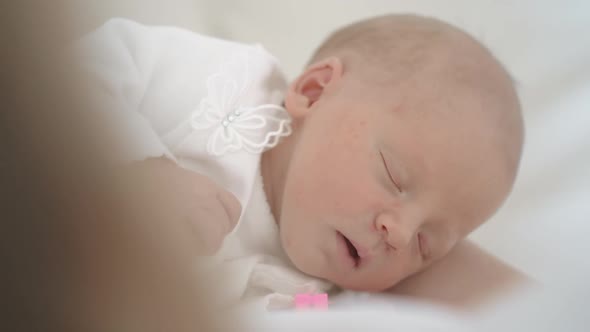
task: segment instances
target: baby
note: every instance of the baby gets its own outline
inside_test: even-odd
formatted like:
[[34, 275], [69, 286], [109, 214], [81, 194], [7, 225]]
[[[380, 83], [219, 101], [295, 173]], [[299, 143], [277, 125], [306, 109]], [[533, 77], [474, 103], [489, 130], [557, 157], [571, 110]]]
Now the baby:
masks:
[[[262, 168], [267, 196], [279, 224], [282, 243], [292, 262], [304, 272], [330, 280], [346, 288], [377, 291], [385, 289], [441, 259], [463, 238], [492, 215], [506, 197], [514, 181], [522, 146], [522, 126], [518, 101], [508, 75], [491, 55], [475, 41], [457, 29], [433, 20], [406, 16], [387, 16], [358, 23], [337, 31], [319, 49], [304, 72], [290, 85], [285, 100], [286, 109], [293, 118], [294, 132], [278, 146], [262, 155]], [[342, 248], [348, 249], [349, 257], [342, 262]]]
[[305, 280], [308, 275], [351, 290], [385, 291], [437, 263], [441, 267], [427, 270], [415, 278], [427, 280], [424, 285], [419, 282], [406, 293], [424, 294], [433, 287], [431, 279], [449, 280], [491, 259], [472, 246], [463, 244], [448, 255], [473, 230], [487, 220], [498, 209], [510, 191], [517, 172], [523, 141], [523, 126], [519, 104], [509, 75], [487, 49], [459, 29], [434, 19], [408, 15], [388, 15], [358, 22], [334, 32], [316, 51], [305, 70], [287, 86], [273, 58], [260, 48], [200, 36], [181, 29], [143, 26], [124, 20], [112, 20], [81, 42], [82, 62], [103, 88], [98, 100], [116, 119], [113, 124], [121, 157], [136, 161], [127, 167], [134, 173], [149, 174], [153, 193], [161, 198], [167, 214], [160, 219], [173, 229], [174, 239], [190, 242], [196, 254], [217, 254], [224, 262], [243, 264], [236, 271], [245, 271], [245, 286], [238, 291], [240, 297], [250, 292], [287, 294], [323, 289]]

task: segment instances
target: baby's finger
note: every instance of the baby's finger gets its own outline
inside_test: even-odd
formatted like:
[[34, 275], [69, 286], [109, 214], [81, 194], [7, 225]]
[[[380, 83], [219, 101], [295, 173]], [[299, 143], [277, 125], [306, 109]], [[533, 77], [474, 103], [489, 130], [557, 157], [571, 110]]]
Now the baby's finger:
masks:
[[209, 255], [215, 254], [220, 249], [224, 239], [228, 232], [229, 218], [221, 202], [216, 199], [205, 202], [205, 205], [201, 205], [197, 212], [192, 216], [191, 221], [192, 227], [200, 254]]

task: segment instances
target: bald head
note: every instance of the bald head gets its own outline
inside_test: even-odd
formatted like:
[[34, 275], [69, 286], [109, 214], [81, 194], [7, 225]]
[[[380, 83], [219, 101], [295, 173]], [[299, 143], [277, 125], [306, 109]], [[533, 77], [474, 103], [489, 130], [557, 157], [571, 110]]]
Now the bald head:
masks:
[[453, 65], [454, 69], [462, 69], [462, 72], [476, 67], [493, 66], [501, 67], [488, 50], [473, 38], [461, 30], [451, 25], [436, 19], [413, 15], [388, 15], [368, 19], [346, 26], [332, 33], [319, 47], [309, 62], [313, 63], [330, 56], [337, 56], [342, 59], [349, 70], [369, 71], [375, 79], [376, 73], [382, 73], [378, 77], [382, 79], [388, 78], [390, 80], [413, 74], [436, 62], [446, 62]]
[[[310, 60], [310, 64], [332, 56], [338, 57], [343, 63], [344, 71], [365, 82], [370, 85], [384, 87], [386, 95], [393, 89], [409, 94], [433, 105], [425, 108], [439, 111], [450, 110], [460, 119], [476, 117], [489, 124], [493, 131], [500, 149], [504, 154], [507, 168], [512, 170], [512, 178], [516, 173], [520, 158], [523, 141], [523, 123], [518, 99], [510, 75], [488, 49], [468, 34], [458, 28], [437, 19], [413, 15], [387, 15], [364, 20], [344, 27], [331, 34], [320, 46]], [[471, 100], [470, 107], [453, 107], [454, 102]], [[451, 107], [439, 107], [444, 104]]]

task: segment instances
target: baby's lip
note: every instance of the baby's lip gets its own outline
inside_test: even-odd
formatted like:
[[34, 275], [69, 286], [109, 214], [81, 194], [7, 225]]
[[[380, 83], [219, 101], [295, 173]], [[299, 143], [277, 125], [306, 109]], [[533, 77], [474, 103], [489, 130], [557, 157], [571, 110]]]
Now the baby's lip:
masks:
[[353, 241], [352, 239], [348, 238], [351, 243], [355, 248], [357, 251], [358, 256], [362, 259], [366, 259], [372, 256], [372, 252], [366, 247], [362, 245], [357, 242]]
[[353, 246], [355, 251], [354, 254], [350, 254], [353, 259], [355, 259], [355, 266], [357, 269], [366, 266], [370, 262], [372, 258], [375, 254], [375, 248], [378, 248], [378, 246], [369, 247], [363, 245], [358, 242], [351, 239], [351, 237], [346, 236], [344, 233], [337, 231], [343, 238], [345, 241], [349, 242], [349, 244]]

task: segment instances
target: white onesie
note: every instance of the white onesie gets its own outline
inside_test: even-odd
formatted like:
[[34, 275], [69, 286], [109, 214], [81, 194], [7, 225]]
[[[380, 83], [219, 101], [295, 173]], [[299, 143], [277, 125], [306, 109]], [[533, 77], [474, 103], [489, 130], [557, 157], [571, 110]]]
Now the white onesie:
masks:
[[96, 92], [97, 101], [115, 120], [118, 145], [122, 146], [121, 158], [131, 161], [164, 155], [176, 161], [180, 166], [210, 177], [237, 197], [243, 208], [240, 220], [236, 228], [226, 239], [222, 248], [215, 258], [226, 274], [232, 276], [232, 282], [226, 288], [227, 292], [220, 295], [228, 305], [247, 302], [256, 304], [263, 308], [288, 304], [296, 293], [325, 291], [329, 284], [302, 274], [293, 267], [281, 247], [277, 227], [266, 199], [259, 167], [262, 152], [275, 146], [279, 139], [290, 134], [290, 117], [280, 104], [286, 83], [275, 58], [258, 45], [245, 45], [198, 35], [186, 30], [170, 27], [148, 27], [125, 19], [113, 19], [74, 45], [84, 69], [90, 72], [100, 86]]

